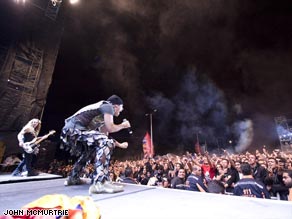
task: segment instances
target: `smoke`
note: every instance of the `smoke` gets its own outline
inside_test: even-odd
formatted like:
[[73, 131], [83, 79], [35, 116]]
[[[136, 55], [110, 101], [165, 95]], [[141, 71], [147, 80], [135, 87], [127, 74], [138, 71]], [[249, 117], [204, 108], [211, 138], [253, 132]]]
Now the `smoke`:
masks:
[[[153, 118], [157, 121], [157, 124], [155, 125], [157, 133], [163, 133], [167, 134], [167, 127], [173, 127], [172, 121], [173, 113], [175, 110], [175, 104], [172, 100], [167, 98], [161, 93], [157, 93], [150, 97], [147, 97], [147, 101], [152, 109], [153, 114]], [[155, 112], [153, 111], [156, 110]]]
[[[127, 96], [131, 95], [132, 108], [134, 108], [139, 98], [143, 93], [140, 88], [143, 84], [144, 77], [159, 77], [164, 74], [169, 65], [179, 69], [180, 63], [185, 62], [186, 66], [192, 65], [198, 62], [219, 62], [208, 66], [215, 66], [222, 62], [218, 59], [231, 51], [229, 44], [225, 45], [218, 49], [218, 46], [223, 45], [222, 41], [227, 41], [232, 42], [232, 35], [228, 29], [232, 24], [233, 19], [227, 20], [226, 18], [234, 17], [236, 9], [234, 1], [215, 1], [211, 0], [197, 1], [186, 0], [174, 1], [163, 0], [159, 1], [151, 0], [143, 0], [139, 1], [129, 0], [120, 0], [102, 1], [90, 0], [84, 4], [80, 5], [83, 11], [77, 11], [73, 16], [79, 17], [80, 21], [75, 23], [77, 31], [70, 31], [79, 35], [74, 37], [82, 39], [83, 48], [81, 52], [86, 59], [91, 55], [92, 57], [92, 65], [96, 70], [96, 74], [103, 82], [103, 89], [108, 93], [119, 91], [122, 95]], [[200, 51], [204, 51], [215, 57], [208, 58]], [[155, 84], [148, 89], [158, 89]], [[216, 41], [210, 40], [215, 35], [217, 40]], [[210, 44], [206, 47], [206, 43]], [[224, 25], [220, 24], [221, 21]]]
[[194, 142], [194, 137], [197, 133], [201, 137], [201, 141], [206, 141], [210, 143], [214, 143], [218, 137], [221, 137], [226, 135], [228, 131], [228, 125], [227, 121], [228, 113], [226, 106], [226, 101], [223, 94], [210, 79], [201, 76], [193, 70], [186, 74], [181, 84], [181, 89], [175, 97], [177, 107], [176, 120], [179, 125], [180, 134], [182, 138], [181, 141], [187, 143]]
[[239, 153], [243, 152], [243, 151], [247, 150], [251, 143], [253, 139], [254, 134], [253, 129], [253, 124], [251, 120], [250, 119], [246, 119], [246, 120], [234, 123], [234, 128], [235, 132], [239, 137], [237, 145], [235, 147], [235, 151]]
[[[189, 149], [193, 148], [197, 133], [202, 143], [203, 142], [207, 142], [213, 144], [217, 141], [217, 138], [225, 137], [230, 134], [228, 121], [227, 118], [229, 113], [226, 106], [226, 101], [223, 94], [210, 79], [199, 75], [194, 68], [185, 74], [180, 84], [180, 88], [176, 95], [167, 98], [161, 95], [155, 95], [149, 98], [149, 103], [156, 109], [158, 109], [159, 115], [159, 119], [157, 119], [158, 124], [159, 134], [169, 132], [175, 139], [176, 145], [183, 144]], [[168, 137], [168, 143], [174, 143], [172, 138]], [[166, 139], [163, 140], [167, 143]]]
[[[207, 143], [209, 149], [217, 148], [219, 139], [223, 140], [220, 146], [226, 149], [238, 152], [242, 152], [248, 149], [252, 142], [254, 134], [253, 127], [253, 123], [251, 119], [241, 118], [242, 117], [240, 104], [235, 104], [233, 108], [228, 109], [228, 104], [223, 92], [207, 77], [200, 75], [194, 68], [185, 74], [180, 84], [180, 88], [176, 95], [169, 98], [160, 93], [148, 98], [149, 103], [154, 108], [158, 110], [156, 117], [156, 130], [159, 135], [156, 140], [159, 140], [159, 136], [164, 136], [163, 143], [170, 145], [184, 145], [184, 150], [192, 150], [196, 141], [196, 135], [198, 135], [201, 144]], [[235, 143], [234, 148], [229, 146]], [[169, 137], [170, 133], [175, 139]], [[235, 113], [236, 117], [232, 117]], [[229, 140], [233, 141], [230, 144]]]

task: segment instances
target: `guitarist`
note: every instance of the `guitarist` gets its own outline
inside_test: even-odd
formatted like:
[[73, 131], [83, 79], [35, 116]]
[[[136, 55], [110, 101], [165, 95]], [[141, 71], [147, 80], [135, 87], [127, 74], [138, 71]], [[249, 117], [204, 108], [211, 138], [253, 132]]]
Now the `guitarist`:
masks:
[[35, 119], [30, 120], [22, 129], [17, 136], [19, 142], [19, 146], [23, 148], [24, 154], [24, 158], [19, 164], [15, 170], [13, 171], [12, 176], [21, 176], [21, 172], [23, 171], [25, 164], [27, 172], [27, 176], [34, 176], [39, 175], [33, 169], [33, 163], [35, 162], [36, 158], [36, 153], [33, 152], [33, 148], [27, 144], [24, 143], [30, 142], [36, 139], [40, 131], [41, 127], [41, 122], [39, 119], [33, 118]]

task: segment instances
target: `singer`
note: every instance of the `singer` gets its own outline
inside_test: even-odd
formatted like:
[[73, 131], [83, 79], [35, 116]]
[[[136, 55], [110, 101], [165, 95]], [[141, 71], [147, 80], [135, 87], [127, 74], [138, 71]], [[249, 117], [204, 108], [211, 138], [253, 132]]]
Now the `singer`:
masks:
[[88, 161], [90, 161], [95, 154], [95, 171], [92, 177], [92, 185], [89, 189], [89, 193], [111, 193], [123, 191], [123, 187], [111, 183], [109, 177], [109, 170], [108, 172], [112, 152], [115, 146], [123, 148], [128, 148], [128, 143], [126, 142], [120, 143], [108, 137], [109, 133], [117, 132], [123, 129], [127, 129], [131, 127], [129, 121], [125, 120], [119, 124], [115, 124], [113, 117], [118, 117], [123, 110], [123, 102], [121, 98], [116, 95], [113, 95], [105, 101], [103, 100], [93, 104], [84, 107], [65, 120], [65, 125], [61, 131], [62, 148], [70, 151], [72, 155], [80, 156], [78, 160], [74, 165], [72, 170], [64, 184], [65, 186], [81, 184], [82, 183], [79, 177], [81, 171]]

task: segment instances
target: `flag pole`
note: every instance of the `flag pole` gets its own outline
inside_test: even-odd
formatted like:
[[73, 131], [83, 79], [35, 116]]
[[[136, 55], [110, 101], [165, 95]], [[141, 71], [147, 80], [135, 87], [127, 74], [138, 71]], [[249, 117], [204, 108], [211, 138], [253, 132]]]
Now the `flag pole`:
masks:
[[[153, 147], [153, 133], [152, 120], [152, 113], [148, 114], [150, 115], [150, 131], [151, 145], [151, 150]], [[152, 151], [151, 152], [152, 154]]]
[[[153, 127], [152, 116], [157, 110], [158, 109], [153, 109], [155, 110], [151, 110], [153, 111], [144, 115], [148, 116], [149, 114], [150, 122], [150, 133], [151, 145], [151, 149], [155, 150], [154, 149], [153, 144]], [[152, 154], [154, 154], [154, 151], [151, 151]]]

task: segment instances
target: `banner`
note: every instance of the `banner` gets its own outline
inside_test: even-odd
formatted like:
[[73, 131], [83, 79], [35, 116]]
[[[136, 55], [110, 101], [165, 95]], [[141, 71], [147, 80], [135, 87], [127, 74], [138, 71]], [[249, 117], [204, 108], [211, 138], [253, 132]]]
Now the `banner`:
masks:
[[143, 148], [144, 158], [147, 157], [145, 158], [153, 157], [154, 155], [154, 148], [152, 144], [151, 143], [151, 137], [149, 133], [147, 131], [143, 139]]

